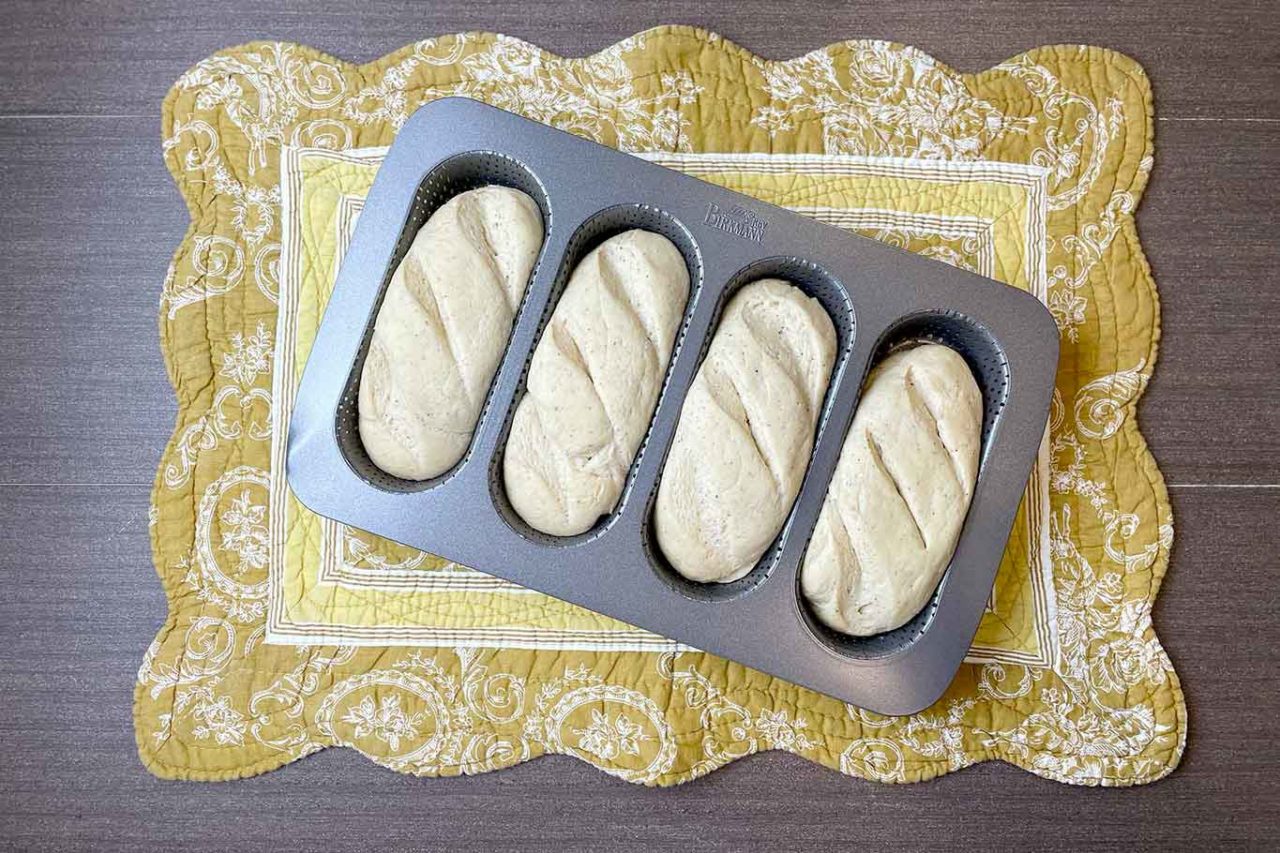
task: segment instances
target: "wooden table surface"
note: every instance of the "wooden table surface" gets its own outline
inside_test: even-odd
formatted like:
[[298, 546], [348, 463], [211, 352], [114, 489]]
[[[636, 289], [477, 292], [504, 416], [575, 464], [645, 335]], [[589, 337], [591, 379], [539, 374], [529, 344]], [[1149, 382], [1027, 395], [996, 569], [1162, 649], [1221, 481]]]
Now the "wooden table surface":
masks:
[[[1280, 202], [1280, 11], [1274, 2], [957, 3], [940, 0], [787, 4], [762, 0], [727, 5], [506, 0], [425, 3], [334, 0], [281, 8], [252, 0], [220, 4], [0, 0], [0, 601], [0, 845], [21, 849], [174, 847], [274, 850], [416, 846], [474, 850], [552, 850], [1033, 847], [1045, 849], [1261, 846], [1280, 829], [1280, 615], [1274, 601], [1280, 572], [1273, 537], [1280, 512], [1279, 357], [1274, 325], [1280, 313]], [[1142, 425], [1170, 486], [1177, 532], [1172, 564], [1154, 619], [1187, 690], [1191, 730], [1183, 765], [1164, 782], [1132, 790], [1077, 789], [1045, 781], [1006, 765], [985, 764], [925, 785], [894, 787], [862, 782], [781, 753], [756, 756], [673, 791], [635, 788], [568, 758], [554, 757], [476, 778], [429, 780], [398, 776], [347, 750], [330, 750], [254, 780], [215, 785], [160, 782], [145, 773], [134, 753], [130, 693], [140, 655], [163, 620], [165, 601], [151, 565], [146, 520], [149, 485], [176, 411], [157, 345], [156, 308], [165, 268], [188, 218], [160, 158], [159, 103], [172, 81], [192, 63], [221, 47], [260, 37], [301, 41], [352, 61], [366, 61], [420, 37], [468, 29], [501, 30], [562, 54], [582, 55], [653, 24], [698, 23], [770, 58], [786, 58], [843, 38], [876, 37], [914, 44], [960, 70], [978, 70], [1043, 42], [1089, 42], [1116, 48], [1140, 60], [1155, 83], [1158, 116], [1156, 167], [1137, 222], [1161, 290], [1164, 327], [1159, 366], [1139, 413]]]

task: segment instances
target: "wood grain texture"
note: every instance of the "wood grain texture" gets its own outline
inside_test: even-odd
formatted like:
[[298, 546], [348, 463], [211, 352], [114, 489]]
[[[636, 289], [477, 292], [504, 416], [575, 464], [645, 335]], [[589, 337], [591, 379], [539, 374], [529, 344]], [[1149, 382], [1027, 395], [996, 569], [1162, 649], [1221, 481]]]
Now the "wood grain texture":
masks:
[[[911, 848], [1026, 847], [1049, 849], [1265, 846], [1280, 819], [1280, 744], [1269, 732], [1280, 712], [1280, 619], [1268, 594], [1276, 585], [1271, 529], [1280, 506], [1279, 480], [1275, 269], [1280, 268], [1275, 189], [1280, 170], [1280, 18], [1271, 2], [1089, 4], [1065, 2], [955, 4], [937, 0], [787, 5], [750, 0], [725, 11], [657, 1], [595, 6], [581, 0], [418, 4], [335, 0], [281, 7], [241, 0], [216, 5], [0, 1], [0, 287], [0, 579], [0, 847], [18, 849], [135, 849], [155, 846], [255, 850], [447, 847], [454, 850]], [[364, 62], [418, 37], [475, 28], [502, 30], [567, 55], [584, 54], [663, 21], [700, 24], [771, 58], [789, 57], [841, 38], [881, 37], [914, 44], [962, 70], [977, 70], [1037, 44], [1076, 41], [1108, 45], [1137, 57], [1155, 82], [1159, 116], [1156, 169], [1137, 221], [1161, 287], [1165, 336], [1155, 377], [1139, 413], [1143, 428], [1172, 487], [1177, 535], [1173, 564], [1154, 617], [1188, 693], [1192, 730], [1183, 766], [1164, 782], [1128, 791], [1079, 790], [1043, 781], [1008, 766], [985, 764], [922, 786], [870, 785], [779, 753], [754, 757], [675, 790], [636, 789], [570, 759], [553, 758], [471, 779], [417, 780], [385, 771], [350, 751], [331, 750], [260, 778], [220, 786], [157, 782], [134, 755], [130, 691], [140, 655], [164, 617], [164, 599], [150, 563], [146, 524], [147, 491], [175, 409], [158, 351], [155, 310], [164, 271], [187, 217], [159, 156], [159, 101], [175, 76], [216, 48], [253, 38], [293, 39]]]
[[[1272, 489], [1175, 492], [1179, 531], [1175, 568], [1158, 603], [1155, 621], [1187, 687], [1193, 730], [1183, 766], [1162, 783], [1121, 792], [1069, 788], [1004, 765], [981, 765], [924, 785], [893, 787], [854, 780], [788, 755], [770, 754], [749, 758], [675, 790], [631, 787], [573, 759], [556, 757], [477, 777], [434, 780], [398, 776], [347, 750], [330, 750], [256, 779], [214, 785], [155, 781], [135, 758], [129, 700], [138, 658], [162, 620], [163, 598], [150, 567], [145, 538], [147, 495], [143, 488], [8, 488], [0, 505], [0, 570], [8, 593], [0, 598], [0, 692], [6, 698], [0, 724], [0, 843], [23, 849], [172, 847], [274, 851], [422, 846], [464, 851], [523, 851], [691, 849], [722, 851], [857, 847], [949, 850], [1030, 845], [1043, 850], [1196, 848], [1228, 842], [1261, 844], [1280, 817], [1280, 739], [1263, 734], [1280, 712], [1280, 627], [1268, 596], [1256, 594], [1275, 585], [1270, 519], [1280, 513], [1280, 494]], [[56, 540], [35, 532], [49, 529], [61, 531]]]
[[979, 71], [1026, 49], [1048, 43], [1099, 43], [1135, 56], [1151, 70], [1158, 67], [1160, 103], [1168, 116], [1253, 117], [1280, 111], [1280, 74], [1274, 46], [1280, 42], [1280, 19], [1271, 0], [1227, 0], [1213, 4], [1184, 0], [1097, 4], [1051, 0], [897, 0], [883, 4], [820, 0], [797, 4], [749, 0], [728, 5], [650, 0], [609, 3], [575, 0], [472, 0], [468, 2], [413, 3], [402, 0], [315, 0], [306, 3], [208, 2], [105, 0], [94, 3], [40, 0], [4, 0], [0, 33], [0, 78], [14, 81], [0, 111], [15, 113], [121, 113], [149, 117], [171, 82], [193, 62], [222, 47], [259, 38], [301, 41], [350, 61], [366, 62], [418, 38], [467, 30], [491, 30], [522, 38], [565, 56], [585, 55], [642, 29], [670, 22], [708, 28], [768, 58], [789, 58], [846, 38], [885, 38], [914, 45], [962, 71]]
[[1155, 374], [1139, 407], [1139, 421], [1169, 484], [1280, 483], [1280, 441], [1275, 425], [1280, 416], [1280, 356], [1274, 319], [1280, 316], [1280, 288], [1273, 285], [1280, 266], [1280, 241], [1275, 232], [1280, 216], [1280, 123], [1163, 122], [1158, 126], [1153, 177], [1136, 215], [1140, 238], [1156, 278], [1161, 301], [1163, 331]]
[[93, 482], [149, 483], [174, 421], [176, 403], [159, 354], [157, 307], [166, 267], [187, 226], [189, 215], [164, 166], [159, 145], [159, 116], [144, 122], [121, 119], [44, 119], [0, 120], [0, 197], [23, 201], [0, 206], [0, 274], [3, 278], [0, 332], [8, 356], [0, 383], [0, 483]]
[[[5, 381], [0, 382], [1, 483], [150, 482], [160, 452], [172, 429], [175, 405], [158, 352], [156, 307], [165, 269], [187, 223], [187, 214], [160, 158], [158, 119], [96, 118], [0, 119], [0, 195], [26, 200], [22, 206], [0, 206], [0, 255], [6, 279], [0, 334], [11, 346]], [[1280, 123], [1251, 123], [1171, 122], [1160, 125], [1155, 172], [1137, 218], [1141, 239], [1159, 281], [1165, 334], [1154, 380], [1139, 410], [1143, 429], [1170, 484], [1280, 483], [1280, 439], [1274, 426], [1279, 417], [1280, 349], [1275, 346], [1274, 318], [1280, 315], [1280, 288], [1269, 286], [1280, 266], [1280, 242], [1273, 231], [1280, 212]], [[105, 422], [84, 413], [110, 413]]]

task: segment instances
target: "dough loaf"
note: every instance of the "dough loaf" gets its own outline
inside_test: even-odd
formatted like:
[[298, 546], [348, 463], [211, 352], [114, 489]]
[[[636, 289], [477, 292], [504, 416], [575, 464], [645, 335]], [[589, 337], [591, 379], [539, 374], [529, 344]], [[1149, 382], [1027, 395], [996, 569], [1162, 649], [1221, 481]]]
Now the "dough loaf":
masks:
[[489, 186], [459, 194], [440, 207], [420, 229], [387, 288], [363, 368], [359, 393], [359, 427], [361, 440], [373, 463], [391, 475], [411, 480], [426, 480], [448, 471], [466, 451], [543, 240], [543, 225], [538, 205], [526, 194], [506, 187]]
[[927, 603], [951, 559], [973, 493], [980, 451], [983, 407], [980, 391], [963, 357], [943, 345], [924, 345], [892, 355], [871, 372], [840, 457], [801, 569], [801, 588], [820, 620], [837, 631], [860, 636], [876, 634], [905, 625]]
[[786, 281], [765, 279], [747, 285], [731, 298], [686, 398], [659, 487], [654, 520], [658, 544], [668, 561], [683, 576], [699, 582], [731, 582], [750, 572], [777, 535], [797, 495], [809, 461], [816, 425], [834, 362], [837, 340], [831, 319], [819, 303]]
[[514, 509], [531, 526], [548, 534], [566, 536], [584, 532], [615, 507], [631, 465], [649, 425], [688, 298], [690, 279], [683, 256], [671, 241], [650, 231], [630, 230], [607, 240], [578, 263], [533, 354], [526, 391], [515, 412], [504, 458], [505, 489]]

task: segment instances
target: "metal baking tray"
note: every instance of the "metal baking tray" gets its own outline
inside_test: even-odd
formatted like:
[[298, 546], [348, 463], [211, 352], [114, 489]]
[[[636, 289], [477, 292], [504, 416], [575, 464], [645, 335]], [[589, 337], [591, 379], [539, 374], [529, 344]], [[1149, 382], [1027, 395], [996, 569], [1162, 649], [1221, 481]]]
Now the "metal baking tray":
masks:
[[[287, 479], [300, 501], [317, 513], [518, 583], [882, 714], [908, 714], [932, 704], [950, 683], [976, 632], [1046, 424], [1058, 355], [1057, 325], [1040, 301], [1016, 288], [866, 239], [474, 101], [450, 97], [424, 106], [402, 127], [369, 193], [301, 380], [288, 441]], [[924, 339], [945, 343], [964, 355], [985, 397], [979, 481], [953, 559], [929, 605], [903, 628], [865, 639], [839, 635], [816, 622], [799, 590], [798, 570], [869, 368], [888, 352]], [[685, 396], [728, 297], [741, 285], [764, 277], [786, 278], [823, 303], [838, 330], [839, 348], [803, 487], [782, 530], [754, 571], [726, 585], [689, 583], [668, 566], [655, 542], [651, 519], [656, 490]], [[510, 508], [500, 479], [504, 443], [535, 344], [572, 270], [584, 255], [609, 236], [630, 228], [651, 229], [673, 240], [688, 262], [692, 290], [659, 403], [616, 510], [585, 534], [564, 539], [530, 529]], [[536, 199], [545, 220], [544, 245], [468, 451], [455, 468], [433, 480], [412, 483], [387, 475], [372, 465], [357, 436], [357, 393], [362, 364], [385, 287], [421, 224], [447, 199], [467, 189], [494, 183], [518, 188]]]

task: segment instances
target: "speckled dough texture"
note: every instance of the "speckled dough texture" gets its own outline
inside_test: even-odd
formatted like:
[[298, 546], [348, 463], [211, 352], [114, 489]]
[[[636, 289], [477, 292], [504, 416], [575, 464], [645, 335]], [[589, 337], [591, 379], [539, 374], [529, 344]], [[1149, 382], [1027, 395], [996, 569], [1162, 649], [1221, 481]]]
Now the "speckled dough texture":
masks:
[[[630, 782], [665, 786], [697, 778], [743, 756], [780, 749], [866, 780], [913, 783], [993, 759], [1071, 784], [1121, 786], [1155, 781], [1174, 770], [1184, 750], [1188, 717], [1177, 675], [1159, 640], [1152, 614], [1174, 537], [1169, 497], [1133, 414], [1158, 355], [1159, 302], [1133, 220], [1153, 164], [1151, 86], [1139, 64], [1115, 52], [1075, 44], [1035, 48], [978, 73], [958, 73], [913, 47], [871, 40], [841, 42], [792, 59], [766, 60], [702, 29], [664, 27], [637, 34], [591, 56], [564, 59], [513, 38], [478, 32], [426, 38], [362, 66], [299, 45], [262, 41], [220, 51], [183, 73], [163, 103], [163, 157], [190, 209], [190, 223], [162, 286], [159, 333], [179, 412], [152, 490], [151, 539], [169, 613], [138, 668], [133, 715], [140, 758], [150, 771], [165, 778], [224, 780], [266, 772], [327, 747], [350, 747], [390, 770], [428, 776], [486, 773], [552, 753], [571, 755]], [[1032, 283], [1059, 321], [1061, 350], [1045, 463], [1043, 588], [1030, 583], [1029, 538], [1014, 532], [981, 630], [1027, 648], [1032, 622], [1046, 626], [1032, 663], [1008, 654], [966, 663], [936, 705], [908, 718], [878, 716], [716, 657], [662, 642], [639, 650], [609, 645], [627, 629], [537, 594], [504, 587], [487, 575], [349, 528], [331, 530], [287, 492], [283, 447], [291, 398], [334, 279], [339, 246], [373, 180], [378, 155], [419, 105], [443, 96], [468, 96], [623, 150], [739, 158], [692, 174], [813, 216], [825, 209], [856, 232], [1032, 290]], [[316, 633], [290, 642], [269, 641], [281, 614]], [[591, 648], [544, 642], [584, 626], [603, 639]], [[417, 622], [439, 631], [440, 640], [395, 640]], [[1005, 618], [1044, 603], [1044, 620]], [[391, 639], [361, 640], [376, 629]]]
[[686, 397], [659, 486], [654, 517], [659, 548], [675, 570], [688, 579], [701, 582], [733, 582], [751, 571], [779, 532], [801, 487], [813, 444], [815, 430], [835, 359], [837, 339], [833, 323], [821, 304], [792, 284], [779, 279], [762, 279], [746, 285], [731, 297]]
[[983, 417], [981, 393], [963, 357], [943, 345], [924, 345], [893, 354], [876, 367], [868, 378], [801, 567], [802, 590], [820, 620], [837, 631], [863, 636], [889, 631], [907, 622], [926, 604], [950, 560], [975, 488]]
[[445, 202], [421, 227], [387, 287], [364, 364], [359, 391], [359, 433], [365, 449], [378, 468], [405, 480], [426, 480], [450, 470], [465, 453], [510, 332], [543, 239], [542, 218], [536, 203], [526, 194], [506, 187], [488, 186], [462, 193]]
[[507, 496], [518, 515], [538, 531], [564, 537], [584, 532], [613, 510], [653, 414], [688, 297], [689, 275], [683, 256], [671, 241], [660, 235], [639, 229], [612, 236], [578, 263], [536, 347], [527, 379], [527, 389], [515, 412], [504, 455], [504, 480]]

